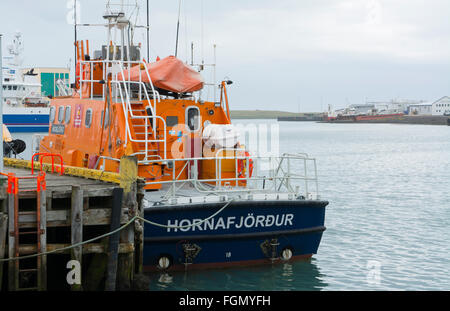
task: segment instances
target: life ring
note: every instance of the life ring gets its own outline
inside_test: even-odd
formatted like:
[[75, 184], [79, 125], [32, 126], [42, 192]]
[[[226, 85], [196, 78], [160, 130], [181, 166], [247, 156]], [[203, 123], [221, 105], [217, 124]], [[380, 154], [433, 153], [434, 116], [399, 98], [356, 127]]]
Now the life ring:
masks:
[[9, 100], [7, 100], [6, 103], [7, 105], [11, 105], [11, 101]]
[[252, 177], [253, 169], [253, 161], [250, 157], [250, 155], [248, 151], [245, 151], [245, 155], [246, 159], [239, 159], [238, 162], [238, 178], [246, 178], [246, 173], [247, 163], [247, 159], [250, 160], [249, 161], [249, 173], [248, 178], [250, 178]]

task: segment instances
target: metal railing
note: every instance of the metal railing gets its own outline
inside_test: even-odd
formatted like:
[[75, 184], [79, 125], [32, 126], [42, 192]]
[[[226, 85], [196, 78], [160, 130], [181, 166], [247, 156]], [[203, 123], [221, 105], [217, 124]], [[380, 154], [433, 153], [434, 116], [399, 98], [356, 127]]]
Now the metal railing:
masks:
[[[138, 151], [132, 155], [143, 155], [144, 159], [139, 161], [140, 164], [146, 164], [149, 159], [157, 156], [151, 153], [160, 152], [159, 148], [155, 150], [148, 149], [151, 144], [156, 144], [163, 143], [163, 159], [167, 157], [166, 123], [164, 118], [156, 115], [156, 102], [160, 102], [160, 95], [155, 89], [146, 63], [140, 61], [94, 60], [92, 61], [79, 61], [80, 71], [80, 98], [83, 98], [83, 84], [90, 83], [90, 98], [94, 99], [94, 83], [101, 83], [105, 84], [110, 73], [112, 74], [111, 85], [115, 87], [110, 91], [116, 102], [121, 102], [125, 117], [126, 132], [125, 145], [130, 141], [137, 143], [143, 143], [145, 147], [143, 151]], [[151, 115], [135, 115], [132, 106], [132, 85], [137, 85], [139, 89], [137, 100], [141, 102], [146, 99], [149, 105], [145, 107], [150, 109]], [[143, 127], [144, 133], [137, 133], [132, 131], [128, 120], [139, 119], [144, 121]], [[102, 80], [94, 80], [93, 75], [93, 68], [95, 64], [102, 64], [103, 71]], [[148, 79], [153, 97], [153, 105], [150, 97], [146, 85], [142, 80], [142, 72], [141, 67], [145, 68], [145, 73]], [[139, 81], [131, 81], [131, 68], [134, 66], [139, 66]], [[157, 121], [161, 121], [163, 137], [158, 140], [157, 133]], [[83, 79], [85, 66], [89, 66], [90, 79]], [[102, 93], [102, 99], [105, 100], [106, 96], [106, 88], [103, 84]], [[126, 76], [124, 65], [126, 65], [128, 72], [128, 80]], [[144, 135], [144, 139], [137, 138], [138, 135]], [[149, 140], [149, 135], [154, 136]], [[148, 131], [151, 125], [152, 131]]]
[[[167, 193], [163, 196], [167, 199], [184, 195], [180, 190], [188, 184], [197, 191], [208, 195], [215, 194], [219, 195], [225, 193], [256, 193], [260, 192], [271, 193], [288, 193], [293, 194], [297, 197], [302, 196], [308, 199], [319, 199], [319, 190], [316, 160], [305, 154], [284, 154], [278, 157], [272, 156], [251, 156], [245, 155], [245, 151], [237, 149], [223, 149], [218, 152], [216, 156], [211, 157], [186, 158], [148, 161], [152, 164], [166, 165], [164, 169], [166, 180], [146, 182], [146, 185], [165, 185], [169, 187], [162, 187]], [[207, 161], [214, 161], [213, 171], [214, 176], [206, 176], [203, 165]], [[224, 152], [235, 152], [236, 156], [219, 155]], [[223, 169], [224, 165], [228, 165], [228, 177]], [[234, 161], [234, 168], [230, 172], [229, 167]], [[241, 169], [243, 164], [246, 169]]]

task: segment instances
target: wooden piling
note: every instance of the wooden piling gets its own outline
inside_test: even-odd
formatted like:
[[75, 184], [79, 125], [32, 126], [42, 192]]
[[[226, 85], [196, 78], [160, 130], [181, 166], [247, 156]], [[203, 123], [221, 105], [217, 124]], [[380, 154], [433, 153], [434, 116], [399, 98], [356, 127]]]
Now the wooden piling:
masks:
[[[71, 241], [72, 245], [82, 242], [83, 238], [83, 191], [80, 186], [73, 186], [72, 189], [71, 214]], [[82, 246], [79, 246], [72, 249], [71, 254], [71, 259], [79, 262], [81, 267], [82, 261]], [[71, 288], [72, 290], [77, 291], [82, 290], [81, 284], [73, 284]]]
[[[16, 237], [14, 233], [15, 231], [15, 217], [16, 217], [15, 213], [16, 195], [12, 194], [8, 194], [8, 215], [9, 219], [8, 232], [8, 254], [9, 258], [14, 258], [16, 254], [15, 255], [16, 249]], [[18, 260], [10, 260], [8, 263], [8, 291], [16, 290], [19, 286], [18, 281]]]
[[[7, 201], [3, 200], [1, 204], [0, 211], [0, 259], [4, 259], [5, 258], [5, 254], [6, 242], [8, 225], [7, 206]], [[0, 291], [2, 290], [3, 280], [3, 266], [4, 268], [3, 262], [0, 262]]]
[[[37, 229], [41, 231], [40, 238], [40, 247], [39, 252], [44, 254], [47, 250], [47, 213], [47, 199], [45, 190], [41, 190], [38, 194], [39, 198], [39, 204], [38, 208], [40, 209], [40, 223], [39, 221], [40, 228]], [[47, 255], [42, 255], [40, 258], [40, 267], [38, 273], [38, 290], [43, 291], [47, 290]]]
[[[120, 185], [123, 190], [123, 207], [127, 210], [130, 217], [134, 217], [138, 211], [137, 196], [137, 189], [138, 169], [137, 158], [133, 156], [125, 156], [121, 158], [120, 167]], [[120, 290], [124, 290], [131, 289], [134, 275], [134, 252], [120, 254], [118, 261], [118, 285]], [[121, 243], [134, 243], [134, 224], [129, 226], [121, 232]]]
[[[109, 237], [108, 256], [107, 273], [105, 287], [105, 291], [112, 291], [116, 290], [116, 281], [118, 262], [118, 254], [120, 238], [120, 232], [117, 232]], [[110, 231], [112, 232], [116, 230], [120, 227], [120, 221], [122, 208], [123, 190], [122, 188], [117, 188], [113, 190], [113, 201], [111, 217], [111, 222]]]

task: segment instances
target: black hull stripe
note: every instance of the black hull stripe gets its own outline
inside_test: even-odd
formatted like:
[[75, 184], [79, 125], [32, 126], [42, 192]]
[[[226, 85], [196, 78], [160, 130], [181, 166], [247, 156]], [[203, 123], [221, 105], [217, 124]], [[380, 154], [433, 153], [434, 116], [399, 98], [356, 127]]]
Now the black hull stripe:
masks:
[[245, 239], [254, 238], [275, 237], [285, 235], [295, 235], [316, 233], [320, 233], [325, 231], [327, 227], [319, 226], [315, 227], [303, 229], [289, 230], [280, 231], [260, 232], [250, 233], [232, 234], [210, 235], [197, 235], [183, 236], [161, 237], [148, 237], [144, 238], [144, 243], [157, 243], [178, 241], [182, 240], [199, 241], [220, 240], [233, 239]]

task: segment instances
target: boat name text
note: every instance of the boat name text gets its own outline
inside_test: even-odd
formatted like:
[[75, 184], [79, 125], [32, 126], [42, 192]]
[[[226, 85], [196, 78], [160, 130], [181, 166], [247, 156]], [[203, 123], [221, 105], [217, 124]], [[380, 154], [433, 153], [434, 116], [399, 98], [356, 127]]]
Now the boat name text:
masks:
[[292, 226], [293, 224], [294, 214], [268, 215], [254, 215], [251, 213], [246, 216], [236, 217], [235, 216], [214, 218], [206, 220], [198, 219], [192, 219], [172, 220], [174, 221], [168, 220], [167, 225], [167, 232], [178, 232], [178, 230], [183, 232], [194, 231], [219, 230], [224, 230], [246, 228], [260, 228], [288, 226]]

